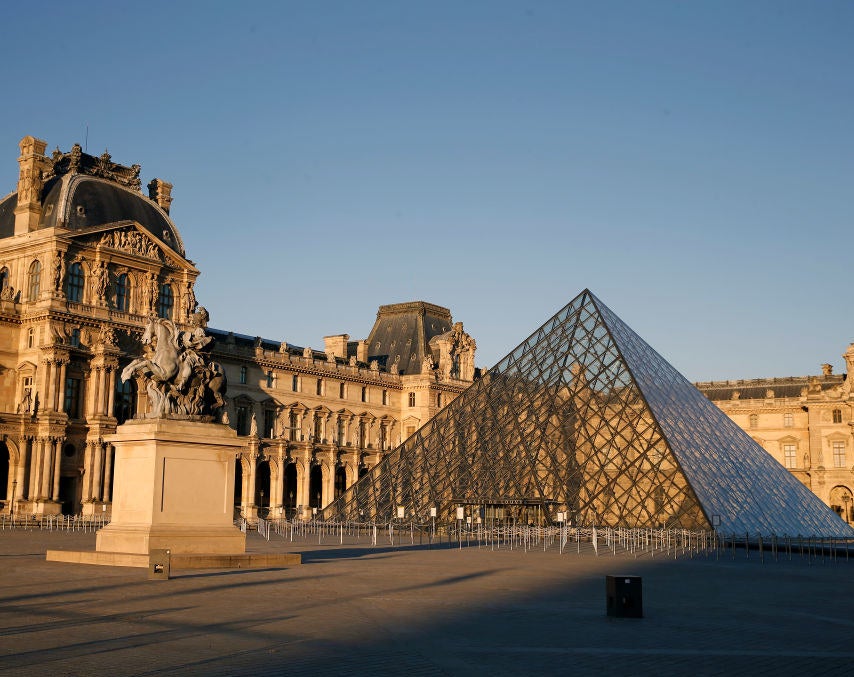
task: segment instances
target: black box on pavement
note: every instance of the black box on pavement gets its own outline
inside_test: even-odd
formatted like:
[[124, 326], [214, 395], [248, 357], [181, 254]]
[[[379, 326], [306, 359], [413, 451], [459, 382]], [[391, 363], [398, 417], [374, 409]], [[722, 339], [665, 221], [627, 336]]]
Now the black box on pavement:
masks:
[[620, 575], [606, 575], [606, 605], [607, 615], [612, 617], [633, 618], [643, 618], [642, 592], [642, 580], [640, 576]]

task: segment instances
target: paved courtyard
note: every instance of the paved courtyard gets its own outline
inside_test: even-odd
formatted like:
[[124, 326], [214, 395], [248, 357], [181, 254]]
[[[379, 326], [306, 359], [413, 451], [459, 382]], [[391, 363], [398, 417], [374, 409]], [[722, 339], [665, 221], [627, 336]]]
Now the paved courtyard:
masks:
[[[301, 551], [305, 564], [283, 570], [175, 571], [169, 581], [148, 581], [146, 570], [45, 562], [46, 549], [94, 549], [92, 533], [0, 532], [0, 675], [397, 675], [515, 675], [542, 674], [611, 675], [854, 675], [854, 558], [808, 562], [798, 557], [760, 563], [758, 556], [682, 559], [538, 552], [317, 545], [247, 535], [250, 551]], [[608, 573], [643, 576], [644, 619], [618, 619], [605, 616], [605, 577]]]

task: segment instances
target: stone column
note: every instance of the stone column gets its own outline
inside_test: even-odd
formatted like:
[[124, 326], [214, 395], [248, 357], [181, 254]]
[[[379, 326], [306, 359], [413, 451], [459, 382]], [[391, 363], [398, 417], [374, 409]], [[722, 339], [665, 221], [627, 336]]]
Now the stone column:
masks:
[[92, 489], [93, 461], [94, 451], [92, 442], [87, 441], [85, 445], [84, 454], [84, 471], [83, 478], [82, 501], [84, 504], [90, 502], [92, 498], [91, 487]]
[[92, 495], [92, 500], [96, 502], [99, 500], [102, 492], [102, 479], [101, 475], [102, 469], [102, 461], [103, 443], [99, 441], [93, 444], [93, 453], [94, 457], [93, 468], [92, 485], [91, 489]]
[[65, 402], [65, 387], [67, 363], [63, 360], [60, 364], [58, 390], [58, 402], [57, 411], [63, 411]]
[[25, 438], [21, 438], [18, 443], [18, 447], [19, 451], [15, 477], [17, 482], [17, 495], [15, 500], [28, 498], [28, 488], [24, 483], [27, 463], [29, 462], [29, 440]]
[[58, 503], [59, 499], [60, 471], [61, 461], [62, 441], [55, 437], [49, 444], [53, 448], [54, 460], [54, 468], [52, 500]]
[[92, 414], [96, 416], [100, 413], [101, 409], [100, 404], [101, 391], [102, 373], [103, 372], [102, 367], [98, 366], [93, 369], [94, 377], [92, 380], [93, 384], [92, 403]]
[[268, 455], [268, 462], [270, 466], [270, 471], [271, 479], [270, 483], [269, 514], [270, 517], [276, 517], [280, 514], [281, 500], [281, 490], [280, 486], [281, 478], [281, 460], [277, 454], [273, 455]]
[[99, 402], [97, 412], [100, 415], [105, 415], [108, 398], [107, 388], [108, 378], [108, 367], [103, 367], [100, 371], [99, 398]]
[[112, 458], [113, 452], [112, 445], [108, 444], [105, 444], [105, 464], [103, 486], [103, 490], [101, 498], [104, 503], [110, 502], [111, 473], [112, 469]]
[[43, 361], [44, 371], [44, 389], [45, 399], [44, 403], [45, 409], [49, 410], [53, 409], [54, 397], [54, 378], [52, 372], [52, 361], [48, 359]]
[[297, 504], [303, 506], [303, 511], [307, 510], [309, 505], [310, 475], [310, 465], [307, 460], [303, 459], [296, 461], [297, 477]]
[[51, 452], [52, 446], [49, 440], [41, 438], [40, 443], [42, 458], [42, 468], [40, 482], [39, 498], [46, 500], [50, 498], [51, 494], [50, 480], [52, 464], [52, 456]]
[[39, 463], [39, 458], [38, 442], [34, 439], [29, 439], [30, 453], [30, 469], [29, 478], [28, 497], [31, 501], [36, 499], [38, 491], [38, 486], [37, 482]]
[[104, 412], [106, 416], [113, 416], [116, 386], [116, 367], [112, 367], [109, 371], [109, 385], [108, 396], [107, 411]]

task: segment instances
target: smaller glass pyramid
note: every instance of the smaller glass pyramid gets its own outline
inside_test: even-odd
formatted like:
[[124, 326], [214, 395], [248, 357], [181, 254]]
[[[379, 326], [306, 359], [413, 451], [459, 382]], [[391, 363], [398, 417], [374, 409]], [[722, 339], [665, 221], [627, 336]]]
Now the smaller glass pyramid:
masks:
[[723, 534], [795, 536], [854, 537], [854, 530], [767, 453], [592, 294], [586, 289], [500, 362], [323, 511], [324, 518], [388, 520], [401, 508], [408, 517], [428, 518], [433, 507], [439, 520], [453, 521], [458, 505], [477, 506], [484, 517], [497, 515], [549, 522], [565, 510], [572, 525], [647, 528], [716, 529]]

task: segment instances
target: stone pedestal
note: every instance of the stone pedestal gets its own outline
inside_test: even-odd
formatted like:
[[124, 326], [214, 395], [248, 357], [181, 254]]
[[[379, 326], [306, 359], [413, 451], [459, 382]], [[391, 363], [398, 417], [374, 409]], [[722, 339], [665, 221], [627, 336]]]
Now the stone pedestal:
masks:
[[115, 434], [104, 438], [115, 446], [115, 473], [111, 523], [97, 533], [96, 548], [97, 552], [146, 554], [152, 549], [169, 549], [174, 554], [240, 554], [245, 552], [245, 534], [233, 525], [233, 503], [235, 456], [243, 444], [232, 429], [222, 424], [166, 419], [143, 419], [130, 421], [118, 427]]

